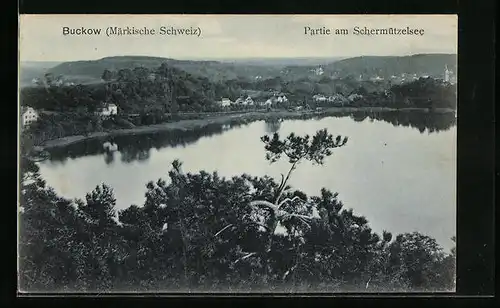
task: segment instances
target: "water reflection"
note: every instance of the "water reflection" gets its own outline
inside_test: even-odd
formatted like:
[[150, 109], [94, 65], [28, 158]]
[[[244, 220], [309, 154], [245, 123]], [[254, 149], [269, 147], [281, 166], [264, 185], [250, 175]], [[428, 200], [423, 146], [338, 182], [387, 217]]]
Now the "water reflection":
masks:
[[283, 121], [283, 119], [270, 119], [265, 121], [265, 129], [267, 133], [272, 134], [279, 131], [281, 124]]
[[395, 126], [411, 127], [417, 129], [422, 133], [432, 133], [449, 130], [452, 127], [456, 125], [456, 117], [454, 113], [438, 113], [416, 112], [394, 112], [384, 112], [372, 113], [365, 115], [355, 113], [350, 117], [358, 121], [362, 121], [367, 117], [371, 120], [383, 121], [390, 123]]
[[72, 159], [86, 156], [103, 154], [106, 164], [112, 164], [115, 160], [115, 151], [110, 151], [108, 147], [103, 147], [103, 141], [108, 140], [111, 144], [116, 144], [120, 155], [120, 161], [126, 163], [147, 161], [149, 159], [151, 149], [159, 150], [168, 147], [184, 147], [195, 142], [203, 137], [209, 137], [222, 134], [224, 131], [247, 124], [248, 123], [231, 123], [222, 125], [212, 124], [207, 126], [202, 129], [188, 130], [179, 129], [148, 134], [128, 135], [118, 136], [106, 138], [99, 138], [87, 140], [64, 147], [52, 149], [49, 151], [51, 155], [51, 161], [64, 164], [68, 158]]
[[[64, 164], [68, 158], [72, 159], [85, 156], [103, 154], [104, 160], [108, 165], [115, 162], [115, 151], [109, 151], [109, 147], [103, 147], [104, 141], [116, 145], [120, 154], [120, 161], [124, 163], [141, 162], [147, 161], [151, 155], [151, 149], [159, 150], [168, 147], [184, 147], [195, 142], [203, 137], [209, 137], [221, 134], [229, 129], [248, 124], [248, 121], [233, 120], [230, 124], [211, 124], [205, 127], [191, 130], [179, 129], [148, 134], [116, 136], [103, 139], [96, 139], [88, 140], [62, 148], [50, 149], [51, 161]], [[327, 114], [304, 114], [294, 118], [305, 119], [320, 119], [331, 116], [339, 118], [348, 117], [356, 122], [371, 121], [382, 121], [397, 126], [416, 128], [421, 133], [431, 133], [448, 130], [456, 124], [456, 116], [452, 113], [403, 112], [396, 111], [372, 112], [355, 111], [331, 115]], [[271, 134], [279, 131], [284, 118], [272, 117], [265, 121], [265, 132]]]
[[110, 152], [108, 151], [104, 153], [105, 163], [108, 165], [114, 162], [114, 158], [115, 152]]
[[[454, 244], [449, 240], [455, 233], [456, 189], [456, 132], [454, 115], [417, 113], [366, 113], [356, 112], [340, 115], [336, 118], [317, 115], [308, 115], [309, 120], [286, 120], [279, 122], [278, 116], [268, 122], [255, 122], [245, 127], [213, 125], [207, 128], [188, 131], [181, 130], [147, 135], [125, 136], [88, 142], [58, 150], [61, 159], [71, 157], [64, 166], [57, 162], [55, 154], [52, 161], [39, 162], [41, 175], [56, 192], [68, 198], [82, 198], [100, 183], [106, 183], [113, 188], [117, 202], [116, 209], [123, 209], [133, 204], [144, 205], [145, 183], [160, 178], [167, 179], [172, 160], [181, 159], [185, 172], [216, 171], [225, 178], [246, 173], [256, 176], [268, 175], [279, 181], [281, 174], [286, 174], [290, 166], [286, 160], [271, 165], [265, 159], [265, 150], [259, 138], [264, 134], [268, 134], [277, 130], [284, 135], [292, 133], [313, 135], [318, 129], [328, 128], [331, 133], [349, 136], [349, 144], [337, 152], [321, 167], [305, 163], [296, 170], [290, 182], [291, 186], [309, 195], [317, 195], [320, 189], [324, 187], [340, 194], [340, 198], [347, 208], [353, 208], [357, 214], [367, 216], [374, 230], [380, 233], [384, 229], [396, 233], [418, 231], [434, 237], [447, 248]], [[117, 144], [117, 152], [106, 152], [102, 147], [106, 141]], [[307, 119], [305, 115], [295, 119]]]

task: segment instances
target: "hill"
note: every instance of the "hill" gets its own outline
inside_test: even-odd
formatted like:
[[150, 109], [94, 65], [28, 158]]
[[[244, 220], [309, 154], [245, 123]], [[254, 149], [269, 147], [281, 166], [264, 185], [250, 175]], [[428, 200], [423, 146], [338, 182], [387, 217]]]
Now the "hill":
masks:
[[108, 57], [97, 60], [66, 62], [60, 64], [48, 71], [55, 75], [62, 75], [66, 77], [77, 76], [84, 78], [89, 78], [100, 79], [104, 70], [109, 70], [132, 69], [136, 67], [143, 67], [149, 69], [156, 68], [165, 63], [170, 66], [175, 67], [192, 74], [208, 78], [214, 81], [219, 81], [244, 78], [250, 80], [260, 76], [264, 78], [274, 76], [279, 73], [281, 67], [269, 66], [264, 67], [260, 65], [238, 65], [231, 63], [224, 63], [216, 61], [203, 61], [177, 60], [168, 58], [139, 56], [116, 56], [114, 57]]
[[341, 77], [362, 75], [367, 76], [377, 75], [388, 79], [393, 75], [399, 76], [404, 73], [423, 75], [442, 78], [445, 65], [456, 72], [457, 54], [419, 54], [410, 56], [365, 56], [338, 60], [332, 58], [256, 59], [226, 59], [217, 61], [213, 60], [180, 60], [168, 58], [143, 56], [120, 56], [108, 57], [97, 60], [64, 62], [48, 70], [48, 72], [57, 75], [62, 75], [68, 80], [78, 83], [89, 83], [99, 81], [104, 70], [132, 69], [136, 67], [143, 67], [149, 69], [156, 68], [164, 63], [194, 75], [207, 78], [214, 82], [233, 80], [244, 80], [249, 81], [272, 78], [280, 76], [288, 80], [294, 80], [314, 76], [313, 70], [321, 65], [326, 76], [336, 76]]
[[[340, 77], [353, 76], [357, 77], [361, 75], [367, 77], [377, 75], [381, 77], [388, 78], [394, 75], [399, 76], [404, 73], [408, 74], [427, 75], [433, 77], [443, 78], [445, 64], [452, 70], [456, 72], [457, 62], [457, 54], [418, 54], [409, 56], [364, 56], [344, 59], [322, 66], [325, 75], [334, 75]], [[289, 76], [302, 76], [306, 74], [311, 74], [311, 70], [318, 66], [299, 66], [295, 65], [286, 67], [285, 70]]]
[[30, 85], [33, 78], [40, 77], [53, 67], [57, 66], [60, 62], [33, 61], [32, 61], [20, 62], [19, 68], [20, 70], [19, 75], [20, 73], [20, 84], [22, 87]]
[[306, 66], [325, 65], [339, 60], [344, 58], [332, 57], [300, 57], [298, 58], [252, 58], [230, 59], [219, 59], [218, 61], [226, 63], [230, 63], [239, 64], [266, 66], [284, 66], [282, 67], [291, 66]]
[[446, 64], [452, 70], [456, 71], [457, 61], [457, 54], [419, 54], [417, 55], [396, 57], [392, 56], [367, 56], [351, 58], [338, 61], [326, 66], [324, 71], [336, 72], [355, 75], [362, 74], [369, 74], [374, 73], [386, 78], [394, 75], [398, 76], [404, 73], [417, 74], [425, 74], [431, 76], [442, 76]]
[[[148, 68], [144, 67], [124, 68], [112, 71], [107, 70], [108, 75], [102, 76], [106, 79], [98, 82], [83, 84], [75, 86], [71, 85], [58, 85], [56, 80], [44, 79], [45, 86], [24, 87], [20, 93], [22, 105], [44, 110], [64, 112], [78, 110], [92, 113], [105, 102], [113, 102], [123, 111], [127, 113], [137, 113], [154, 110], [165, 112], [212, 111], [218, 107], [214, 103], [222, 97], [230, 97], [234, 99], [241, 95], [241, 86], [233, 81], [223, 82], [213, 82], [207, 78], [191, 74], [175, 67], [164, 63], [156, 67]], [[74, 73], [83, 74], [97, 68], [92, 65], [86, 67], [87, 71], [78, 71]], [[99, 76], [103, 75], [102, 71]]]

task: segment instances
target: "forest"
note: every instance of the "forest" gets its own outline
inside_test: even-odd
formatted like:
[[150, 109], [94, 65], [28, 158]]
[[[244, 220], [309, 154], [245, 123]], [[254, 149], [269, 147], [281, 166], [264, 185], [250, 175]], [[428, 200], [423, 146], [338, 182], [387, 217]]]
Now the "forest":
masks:
[[[47, 74], [38, 87], [23, 88], [20, 93], [21, 106], [29, 106], [42, 111], [37, 122], [22, 133], [24, 139], [29, 139], [31, 144], [39, 145], [48, 140], [75, 135], [85, 135], [96, 132], [172, 122], [182, 119], [190, 119], [204, 117], [200, 113], [211, 114], [224, 111], [241, 111], [264, 110], [262, 106], [232, 106], [228, 108], [223, 108], [215, 102], [225, 97], [235, 100], [240, 96], [251, 95], [256, 102], [262, 102], [277, 92], [287, 93], [288, 101], [273, 103], [271, 109], [278, 110], [293, 109], [298, 106], [314, 109], [321, 107], [327, 108], [339, 106], [327, 101], [319, 102], [312, 100], [313, 95], [358, 94], [361, 98], [349, 103], [349, 107], [422, 108], [432, 110], [438, 108], [456, 109], [457, 99], [456, 94], [457, 89], [454, 85], [430, 78], [422, 78], [406, 84], [391, 85], [386, 82], [358, 81], [350, 77], [339, 79], [324, 77], [318, 80], [306, 78], [289, 81], [279, 77], [249, 82], [243, 79], [212, 82], [208, 78], [196, 76], [164, 63], [157, 68], [149, 69], [144, 67], [126, 68], [115, 71], [105, 70], [102, 74], [103, 82], [95, 84], [70, 86], [57, 86], [57, 77]], [[106, 103], [115, 103], [118, 107], [118, 115], [104, 120], [94, 112]]]
[[[182, 169], [182, 162], [175, 160], [165, 178], [147, 182], [144, 205], [133, 205], [118, 211], [112, 188], [103, 183], [87, 194], [84, 200], [68, 200], [56, 194], [40, 176], [37, 165], [23, 156], [21, 163], [21, 208], [19, 222], [19, 288], [25, 291], [190, 291], [325, 292], [356, 291], [360, 292], [453, 291], [455, 278], [455, 249], [446, 253], [434, 239], [416, 232], [393, 235], [388, 231], [376, 234], [365, 217], [354, 214], [352, 209], [346, 209], [338, 194], [322, 188], [317, 196], [309, 196], [287, 184], [304, 160], [320, 166], [349, 142], [347, 137], [334, 136], [324, 129], [311, 136], [298, 136], [293, 133], [285, 137], [275, 133], [261, 138], [269, 163], [287, 160], [291, 169], [278, 181], [268, 176], [256, 177], [247, 174], [225, 178], [214, 172], [185, 173]], [[279, 226], [287, 232], [278, 232]]]
[[238, 97], [251, 96], [256, 102], [263, 102], [277, 92], [285, 93], [289, 99], [288, 103], [276, 104], [275, 108], [285, 108], [312, 103], [312, 97], [317, 94], [328, 96], [339, 94], [346, 96], [359, 93], [365, 97], [356, 104], [360, 106], [411, 107], [456, 108], [456, 85], [447, 84], [433, 78], [423, 78], [400, 85], [392, 84], [387, 81], [359, 81], [351, 77], [340, 78], [324, 77], [306, 77], [291, 81], [281, 76], [250, 81], [242, 78], [221, 81], [217, 81], [191, 74], [164, 63], [156, 68], [136, 67], [132, 69], [104, 70], [102, 74], [102, 82], [93, 84], [70, 86], [54, 86], [55, 77], [47, 73], [42, 83], [43, 86], [23, 88], [20, 93], [22, 105], [37, 109], [58, 112], [85, 112], [92, 113], [105, 103], [114, 103], [119, 107], [120, 113], [131, 114], [161, 112], [166, 113], [189, 112], [206, 112], [221, 111], [221, 107], [215, 103], [225, 97], [235, 101]]

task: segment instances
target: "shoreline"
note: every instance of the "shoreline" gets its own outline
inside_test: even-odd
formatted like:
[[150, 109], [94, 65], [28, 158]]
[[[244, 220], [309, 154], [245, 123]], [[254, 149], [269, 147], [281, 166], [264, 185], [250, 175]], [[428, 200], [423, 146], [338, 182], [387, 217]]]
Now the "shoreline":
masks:
[[147, 134], [172, 130], [186, 130], [201, 129], [209, 125], [216, 124], [222, 125], [236, 119], [252, 122], [254, 121], [265, 120], [272, 117], [280, 117], [292, 119], [295, 117], [306, 115], [316, 115], [335, 114], [349, 112], [389, 112], [393, 111], [406, 112], [416, 112], [414, 111], [429, 113], [447, 113], [456, 112], [456, 110], [442, 108], [431, 111], [424, 108], [400, 108], [400, 109], [385, 107], [334, 107], [316, 111], [293, 111], [283, 110], [267, 112], [251, 111], [242, 113], [211, 116], [205, 118], [192, 120], [181, 120], [174, 122], [141, 126], [131, 128], [117, 129], [101, 132], [95, 132], [88, 135], [74, 135], [45, 141], [40, 147], [44, 150], [62, 147], [87, 140], [101, 138], [124, 135], [128, 135]]

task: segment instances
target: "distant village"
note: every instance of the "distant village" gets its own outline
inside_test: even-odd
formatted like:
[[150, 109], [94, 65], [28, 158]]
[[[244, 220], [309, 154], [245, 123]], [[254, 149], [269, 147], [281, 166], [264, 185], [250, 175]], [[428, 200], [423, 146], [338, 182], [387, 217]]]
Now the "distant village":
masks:
[[[229, 108], [233, 106], [258, 106], [268, 108], [273, 106], [278, 103], [288, 102], [287, 96], [283, 93], [275, 92], [271, 97], [266, 100], [255, 101], [251, 96], [243, 96], [233, 101], [228, 98], [223, 98], [216, 103], [222, 108]], [[347, 106], [363, 98], [362, 94], [353, 93], [346, 95], [339, 93], [337, 93], [331, 96], [327, 96], [320, 94], [316, 94], [312, 96], [312, 101], [319, 103], [329, 103], [333, 106]], [[420, 78], [429, 78], [429, 75], [425, 74], [419, 74], [421, 75], [404, 73], [399, 76], [391, 76], [390, 81], [394, 84], [400, 84], [417, 80]], [[443, 81], [447, 83], [456, 84], [456, 74], [445, 65], [443, 75]], [[384, 80], [384, 78], [379, 76], [374, 76], [368, 77], [360, 75], [357, 80], [360, 81], [370, 80], [375, 82]], [[324, 74], [324, 70], [320, 67], [317, 68], [310, 71], [314, 74], [320, 76]], [[297, 107], [294, 108], [298, 110], [309, 107], [306, 103], [302, 104], [296, 102]], [[255, 78], [260, 79], [261, 75]], [[320, 107], [316, 109], [321, 109]]]
[[[376, 75], [364, 74], [366, 75], [361, 74], [356, 77], [357, 81], [371, 81], [376, 82], [385, 80], [395, 84], [409, 82], [416, 80], [420, 78], [427, 78], [431, 76], [428, 74], [420, 74], [412, 73], [414, 74], [407, 73], [403, 73], [400, 75], [393, 75], [388, 78], [383, 77], [375, 74]], [[442, 77], [443, 81], [453, 84], [457, 83], [457, 77], [455, 73], [445, 65]], [[311, 74], [318, 76], [323, 76], [325, 73], [324, 69], [320, 65], [320, 67], [311, 70]], [[338, 77], [337, 74], [333, 74], [331, 77], [335, 78]]]
[[[233, 101], [228, 98], [222, 98], [215, 103], [223, 110], [232, 108], [256, 106], [262, 108], [270, 109], [277, 104], [284, 103], [289, 101], [285, 93], [275, 92], [265, 100], [253, 98], [248, 95], [244, 95]], [[332, 106], [347, 106], [363, 98], [363, 95], [354, 93], [347, 95], [339, 93], [329, 96], [318, 94], [311, 96], [312, 102], [321, 103], [327, 103]], [[41, 112], [29, 107], [21, 107], [21, 123], [22, 127], [30, 125], [38, 120]], [[39, 78], [34, 78], [32, 81], [33, 85], [40, 86], [47, 86], [49, 82], [51, 86], [75, 86], [73, 82], [65, 80], [61, 75], [53, 80], [46, 80]], [[94, 113], [102, 118], [107, 118], [118, 113], [118, 109], [117, 105], [110, 103], [105, 103]], [[395, 84], [409, 82], [422, 78], [427, 78], [430, 76], [423, 74], [420, 75], [403, 73], [399, 76], [391, 76], [390, 81]], [[454, 85], [457, 81], [457, 75], [445, 65], [443, 76], [443, 81]], [[358, 81], [368, 80], [373, 81], [383, 81], [385, 78], [378, 76], [368, 76], [359, 75]], [[304, 102], [295, 102], [294, 110], [299, 110], [310, 107]], [[319, 67], [310, 71], [315, 75], [320, 76], [324, 74], [323, 68]], [[256, 80], [262, 77], [257, 75]], [[321, 106], [315, 109], [320, 110]]]

